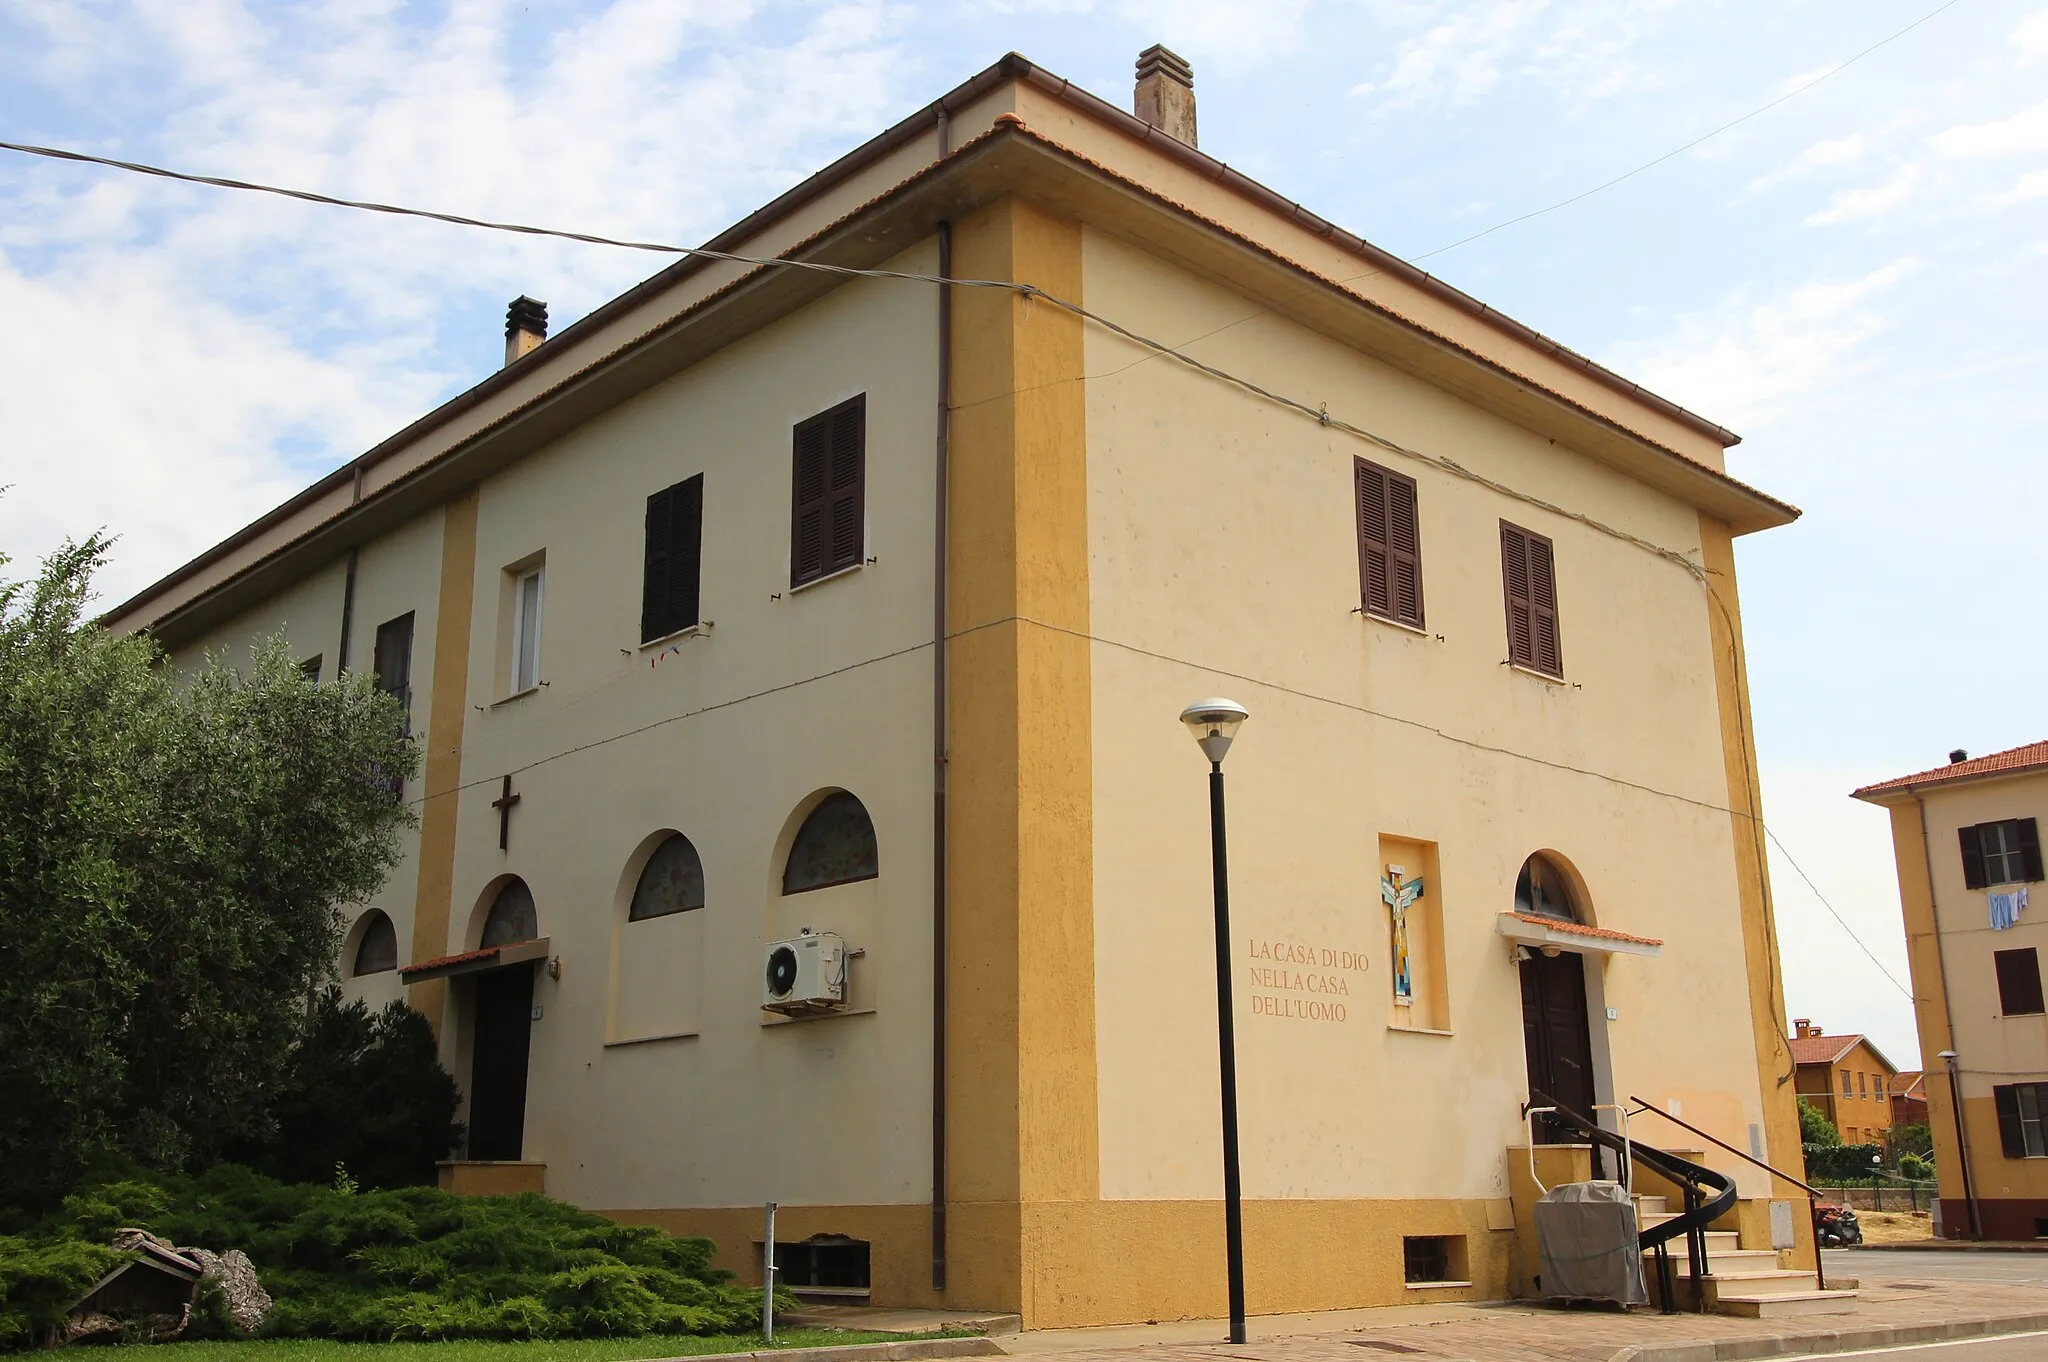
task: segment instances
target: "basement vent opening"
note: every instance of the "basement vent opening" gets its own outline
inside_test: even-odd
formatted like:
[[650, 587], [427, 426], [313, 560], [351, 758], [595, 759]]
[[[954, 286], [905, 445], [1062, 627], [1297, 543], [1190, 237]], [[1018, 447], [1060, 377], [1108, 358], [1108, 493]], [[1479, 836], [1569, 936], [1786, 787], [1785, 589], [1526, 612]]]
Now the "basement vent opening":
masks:
[[841, 1235], [819, 1234], [798, 1242], [777, 1242], [775, 1250], [778, 1282], [801, 1297], [839, 1299], [868, 1297], [870, 1286], [870, 1242]]
[[1404, 1281], [1409, 1286], [1443, 1285], [1465, 1286], [1470, 1284], [1467, 1278], [1466, 1242], [1464, 1236], [1403, 1236]]

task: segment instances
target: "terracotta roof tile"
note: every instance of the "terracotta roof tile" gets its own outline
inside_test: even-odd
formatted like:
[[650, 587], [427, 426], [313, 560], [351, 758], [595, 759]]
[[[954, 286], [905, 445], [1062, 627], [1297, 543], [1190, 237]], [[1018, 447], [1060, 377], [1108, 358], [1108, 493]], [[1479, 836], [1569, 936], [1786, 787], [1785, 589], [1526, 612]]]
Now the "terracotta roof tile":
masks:
[[1824, 1034], [1790, 1038], [1789, 1043], [1795, 1064], [1830, 1064], [1838, 1060], [1864, 1038], [1861, 1034]]
[[503, 948], [499, 946], [489, 946], [481, 949], [453, 954], [402, 967], [401, 974], [408, 974], [468, 961], [489, 958], [498, 954]]
[[1989, 775], [2008, 774], [2039, 768], [2048, 768], [2048, 741], [2039, 741], [1999, 752], [1864, 786], [1854, 791], [1852, 797], [1861, 799], [1910, 787], [1937, 784]]
[[1514, 913], [1515, 919], [1534, 925], [1569, 934], [1601, 939], [1615, 940], [1660, 947], [1663, 943], [1661, 939], [1650, 938], [1534, 914]]

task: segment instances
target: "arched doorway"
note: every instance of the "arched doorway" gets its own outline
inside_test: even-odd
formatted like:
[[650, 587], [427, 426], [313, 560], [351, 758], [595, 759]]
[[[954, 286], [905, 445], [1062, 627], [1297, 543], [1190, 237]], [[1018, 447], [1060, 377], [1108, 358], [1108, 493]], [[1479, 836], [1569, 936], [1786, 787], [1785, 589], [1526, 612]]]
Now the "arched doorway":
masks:
[[[474, 976], [471, 1076], [469, 1088], [469, 1158], [474, 1161], [521, 1160], [523, 1153], [523, 1136], [536, 962], [531, 960], [482, 971]], [[537, 938], [535, 901], [523, 880], [513, 876], [499, 888], [484, 925], [478, 948], [502, 947]]]
[[[1522, 947], [1519, 966], [1524, 1038], [1530, 1102], [1537, 1106], [1559, 1105], [1590, 1118], [1597, 1098], [1584, 955], [1566, 949]], [[1538, 852], [1524, 863], [1515, 885], [1516, 914], [1576, 923], [1583, 920], [1568, 877], [1554, 860]], [[1563, 1143], [1584, 1139], [1569, 1128], [1539, 1117], [1534, 1134], [1540, 1143]]]

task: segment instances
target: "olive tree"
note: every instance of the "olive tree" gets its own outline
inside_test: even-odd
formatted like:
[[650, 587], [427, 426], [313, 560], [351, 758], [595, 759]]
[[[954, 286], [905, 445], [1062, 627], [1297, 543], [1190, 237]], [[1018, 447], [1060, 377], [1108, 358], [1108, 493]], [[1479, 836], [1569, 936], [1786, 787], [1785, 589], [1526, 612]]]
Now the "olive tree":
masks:
[[174, 672], [148, 637], [110, 633], [87, 615], [92, 579], [109, 545], [99, 536], [54, 552], [31, 580], [0, 580], [0, 931], [8, 967], [0, 971], [0, 1201], [46, 1205], [97, 1159], [170, 1167], [205, 1161], [271, 1130], [271, 1107], [313, 994], [333, 969], [345, 906], [371, 895], [399, 857], [399, 832], [413, 817], [391, 791], [417, 767], [396, 703], [361, 675], [313, 685], [278, 638], [258, 645], [250, 665]]

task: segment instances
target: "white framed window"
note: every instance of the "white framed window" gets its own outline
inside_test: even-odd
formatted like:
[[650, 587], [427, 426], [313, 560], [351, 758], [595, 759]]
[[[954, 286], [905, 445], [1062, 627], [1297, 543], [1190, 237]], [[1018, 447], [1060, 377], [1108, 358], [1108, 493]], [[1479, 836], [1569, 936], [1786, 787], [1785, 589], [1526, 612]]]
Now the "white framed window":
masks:
[[543, 607], [544, 568], [535, 567], [520, 574], [515, 582], [510, 685], [511, 693], [518, 694], [539, 686]]

